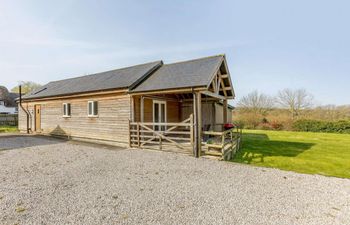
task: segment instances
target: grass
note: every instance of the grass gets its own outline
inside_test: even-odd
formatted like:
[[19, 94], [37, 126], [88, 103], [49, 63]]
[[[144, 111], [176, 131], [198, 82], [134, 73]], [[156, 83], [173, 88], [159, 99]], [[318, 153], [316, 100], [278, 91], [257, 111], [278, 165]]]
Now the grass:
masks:
[[305, 132], [271, 131], [253, 130], [245, 130], [243, 133], [243, 148], [235, 157], [233, 161], [243, 163], [266, 167], [271, 167], [285, 170], [311, 174], [318, 174], [346, 178], [350, 178], [350, 134], [344, 134], [315, 133]]
[[4, 133], [9, 132], [17, 132], [18, 130], [17, 126], [0, 126], [0, 133], [3, 133], [6, 132]]

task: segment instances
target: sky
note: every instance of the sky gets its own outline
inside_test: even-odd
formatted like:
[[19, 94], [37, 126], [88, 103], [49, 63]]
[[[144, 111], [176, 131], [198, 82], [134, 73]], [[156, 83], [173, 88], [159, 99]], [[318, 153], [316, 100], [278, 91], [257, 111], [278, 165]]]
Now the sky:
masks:
[[106, 1], [76, 0], [44, 1], [27, 0], [23, 1], [9, 0], [0, 0], [0, 84], [12, 89], [20, 81], [32, 81], [43, 84], [56, 80], [89, 74], [162, 59], [167, 63], [220, 54], [226, 54], [236, 97], [234, 104], [243, 96], [255, 90], [274, 96], [280, 90], [286, 88], [304, 88], [315, 96], [317, 104], [350, 104], [350, 31], [349, 27], [350, 17], [350, 1], [344, 0], [248, 0], [244, 1], [226, 0], [182, 0]]

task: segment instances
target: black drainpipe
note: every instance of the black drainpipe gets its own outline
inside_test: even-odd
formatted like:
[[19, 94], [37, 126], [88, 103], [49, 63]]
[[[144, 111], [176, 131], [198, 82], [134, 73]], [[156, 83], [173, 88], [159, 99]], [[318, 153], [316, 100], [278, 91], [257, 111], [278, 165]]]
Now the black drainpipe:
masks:
[[26, 114], [27, 122], [26, 120], [27, 124], [27, 128], [26, 131], [27, 129], [27, 134], [29, 134], [29, 113], [22, 105], [22, 94], [21, 85], [19, 85], [19, 104], [21, 108]]

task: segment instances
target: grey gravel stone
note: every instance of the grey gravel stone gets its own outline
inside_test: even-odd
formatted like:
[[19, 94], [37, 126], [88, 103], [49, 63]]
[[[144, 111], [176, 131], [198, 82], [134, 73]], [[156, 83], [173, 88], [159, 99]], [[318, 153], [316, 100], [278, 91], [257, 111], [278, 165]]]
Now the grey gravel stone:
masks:
[[350, 224], [350, 180], [313, 175], [306, 175], [272, 169], [256, 167], [233, 163], [216, 161], [202, 158], [198, 159], [185, 155], [153, 151], [110, 148], [102, 146], [92, 146], [60, 141], [55, 139], [26, 136], [7, 137], [1, 135], [0, 140], [0, 149], [0, 224], [157, 224], [306, 224]]

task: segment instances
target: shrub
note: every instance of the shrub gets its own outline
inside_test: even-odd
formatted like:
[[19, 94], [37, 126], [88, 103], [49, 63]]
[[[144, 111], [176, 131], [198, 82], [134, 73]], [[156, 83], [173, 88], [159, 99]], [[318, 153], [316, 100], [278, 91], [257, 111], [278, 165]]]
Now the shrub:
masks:
[[254, 113], [243, 113], [245, 114], [241, 114], [237, 119], [239, 122], [239, 124], [244, 125], [244, 128], [249, 129], [256, 129], [256, 128], [260, 123], [262, 120], [261, 116]]
[[262, 123], [258, 125], [257, 128], [257, 129], [266, 130], [272, 130], [272, 128], [270, 124], [268, 123]]
[[274, 130], [283, 130], [284, 127], [283, 124], [277, 121], [272, 121], [270, 124], [271, 128]]
[[299, 120], [293, 123], [293, 129], [296, 131], [324, 132], [333, 133], [350, 133], [350, 121], [340, 121], [332, 122], [328, 121], [308, 120]]

